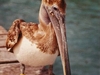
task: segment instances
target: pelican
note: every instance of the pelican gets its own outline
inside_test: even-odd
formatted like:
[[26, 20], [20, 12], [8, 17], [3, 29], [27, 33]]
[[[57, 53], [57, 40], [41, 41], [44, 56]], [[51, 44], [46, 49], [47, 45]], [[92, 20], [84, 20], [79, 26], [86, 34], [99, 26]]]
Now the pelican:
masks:
[[70, 68], [68, 53], [67, 46], [66, 34], [65, 21], [65, 17], [66, 5], [65, 0], [42, 0], [41, 3], [39, 14], [39, 24], [34, 23], [30, 22], [28, 23], [21, 19], [16, 19], [12, 24], [12, 25], [9, 30], [7, 35], [6, 46], [7, 50], [10, 52], [14, 53], [14, 56], [15, 54], [17, 60], [22, 64], [21, 74], [19, 75], [24, 75], [24, 73], [25, 65], [34, 66], [46, 66], [48, 65], [50, 70], [49, 71], [49, 75], [53, 75], [53, 65], [58, 55], [59, 56], [60, 54], [63, 68], [63, 71], [64, 75], [71, 75]]

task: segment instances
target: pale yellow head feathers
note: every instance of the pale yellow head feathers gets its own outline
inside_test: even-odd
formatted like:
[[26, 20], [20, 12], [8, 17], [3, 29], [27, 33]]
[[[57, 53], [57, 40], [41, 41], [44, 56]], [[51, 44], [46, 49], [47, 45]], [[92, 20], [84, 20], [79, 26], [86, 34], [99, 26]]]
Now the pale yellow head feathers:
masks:
[[48, 6], [53, 7], [54, 7], [60, 11], [60, 12], [65, 13], [66, 5], [66, 4], [65, 0], [42, 0], [42, 3]]

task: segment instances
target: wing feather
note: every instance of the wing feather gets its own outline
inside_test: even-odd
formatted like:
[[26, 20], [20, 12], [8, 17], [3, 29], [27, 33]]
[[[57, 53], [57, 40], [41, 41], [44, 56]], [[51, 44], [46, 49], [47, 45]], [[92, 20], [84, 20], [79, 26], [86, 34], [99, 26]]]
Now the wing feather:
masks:
[[8, 51], [12, 52], [12, 49], [17, 42], [18, 42], [18, 38], [19, 38], [21, 33], [20, 28], [20, 23], [25, 21], [21, 19], [16, 19], [13, 23], [8, 32], [6, 42], [6, 47]]

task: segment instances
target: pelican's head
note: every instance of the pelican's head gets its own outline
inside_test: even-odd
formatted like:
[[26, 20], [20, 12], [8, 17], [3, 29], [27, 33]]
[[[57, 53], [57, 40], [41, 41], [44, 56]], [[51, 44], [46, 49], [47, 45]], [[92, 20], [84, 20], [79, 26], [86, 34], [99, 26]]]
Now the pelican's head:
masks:
[[59, 12], [59, 15], [63, 17], [63, 21], [65, 17], [66, 5], [66, 4], [65, 0], [42, 0], [42, 4], [41, 5], [39, 17], [44, 24], [49, 25], [47, 24], [51, 22], [50, 17], [48, 13], [53, 14], [57, 17]]
[[65, 0], [42, 0], [42, 3], [46, 6], [51, 9], [54, 9], [56, 12], [58, 10], [60, 13], [65, 14], [66, 5]]

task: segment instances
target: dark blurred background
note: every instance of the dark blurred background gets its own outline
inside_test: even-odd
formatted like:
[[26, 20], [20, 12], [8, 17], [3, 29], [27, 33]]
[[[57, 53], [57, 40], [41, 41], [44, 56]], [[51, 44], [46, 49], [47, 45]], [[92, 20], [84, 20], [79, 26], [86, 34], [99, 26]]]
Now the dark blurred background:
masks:
[[[72, 75], [100, 75], [100, 0], [67, 0], [66, 3], [67, 1], [66, 19], [67, 31], [68, 47], [69, 51], [70, 63], [71, 67]], [[26, 20], [27, 22], [31, 22], [30, 21], [38, 23], [38, 13], [41, 1], [42, 0], [0, 0], [0, 25], [1, 25], [6, 29], [8, 30], [12, 23], [15, 19], [20, 18]], [[62, 75], [62, 68], [60, 60], [58, 57], [54, 65], [54, 69], [55, 75]]]

